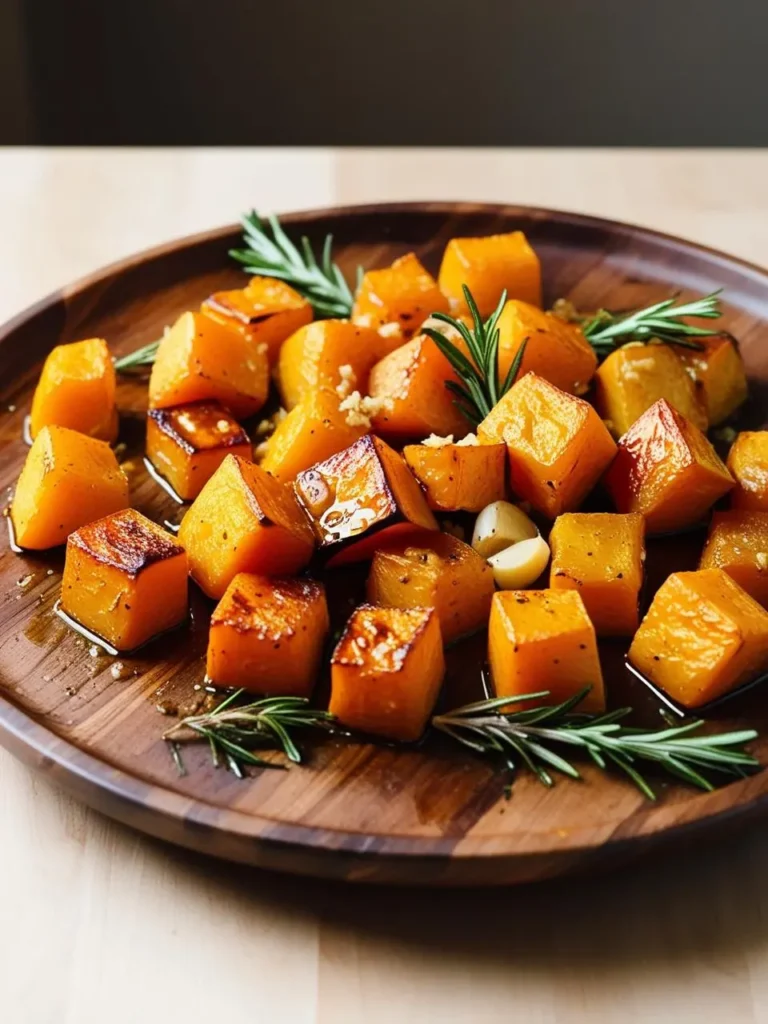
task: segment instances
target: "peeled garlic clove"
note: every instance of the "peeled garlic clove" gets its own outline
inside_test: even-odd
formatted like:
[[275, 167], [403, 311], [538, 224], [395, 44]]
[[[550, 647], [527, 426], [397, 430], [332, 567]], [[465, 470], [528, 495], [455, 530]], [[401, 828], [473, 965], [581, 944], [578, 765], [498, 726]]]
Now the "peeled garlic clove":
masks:
[[538, 531], [535, 525], [521, 509], [506, 501], [496, 501], [485, 507], [478, 515], [473, 532], [472, 546], [482, 557], [487, 559], [513, 544], [538, 536]]
[[547, 567], [550, 557], [550, 548], [541, 536], [526, 539], [512, 545], [488, 559], [493, 571], [495, 582], [500, 589], [523, 589], [533, 584]]

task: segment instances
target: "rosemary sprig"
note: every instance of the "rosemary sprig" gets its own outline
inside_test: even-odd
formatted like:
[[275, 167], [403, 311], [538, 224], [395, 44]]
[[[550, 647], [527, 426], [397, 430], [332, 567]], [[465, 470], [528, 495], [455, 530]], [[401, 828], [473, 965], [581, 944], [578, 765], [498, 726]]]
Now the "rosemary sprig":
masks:
[[[548, 691], [481, 701], [433, 718], [432, 725], [458, 742], [481, 754], [501, 758], [512, 772], [521, 764], [526, 765], [546, 787], [555, 784], [548, 767], [575, 779], [580, 779], [579, 770], [552, 747], [568, 748], [588, 755], [602, 771], [614, 766], [624, 772], [649, 800], [655, 800], [655, 794], [637, 767], [638, 762], [651, 763], [691, 785], [711, 792], [717, 782], [723, 783], [759, 767], [759, 761], [742, 749], [743, 745], [755, 739], [758, 733], [751, 729], [718, 734], [694, 735], [704, 724], [700, 719], [654, 732], [618, 724], [632, 709], [624, 708], [601, 715], [572, 713], [589, 691], [588, 687], [568, 700], [553, 706], [539, 706], [516, 711], [500, 710], [511, 704], [546, 698]], [[714, 782], [704, 772], [715, 776]]]
[[244, 778], [244, 769], [248, 766], [264, 768], [284, 768], [282, 764], [267, 761], [252, 752], [256, 749], [280, 749], [290, 761], [301, 763], [302, 755], [291, 734], [294, 729], [330, 728], [333, 718], [329, 713], [311, 708], [304, 697], [270, 697], [246, 704], [237, 703], [245, 692], [241, 689], [229, 695], [210, 712], [183, 718], [164, 734], [163, 738], [169, 743], [172, 756], [181, 775], [185, 773], [179, 745], [190, 742], [208, 742], [214, 767], [223, 764], [239, 778]]
[[154, 363], [158, 348], [160, 344], [160, 339], [148, 344], [121, 358], [114, 360], [115, 369], [118, 373], [127, 374], [143, 369], [150, 366]]
[[687, 323], [684, 318], [691, 317], [714, 320], [723, 315], [719, 300], [721, 289], [699, 299], [676, 305], [677, 295], [639, 310], [617, 313], [602, 309], [587, 317], [581, 317], [572, 313], [567, 318], [580, 323], [582, 332], [600, 357], [605, 356], [618, 345], [631, 341], [648, 341], [656, 339], [666, 343], [700, 351], [704, 347], [695, 338], [721, 336], [723, 330], [714, 330]]
[[339, 268], [331, 259], [332, 235], [326, 235], [319, 263], [306, 236], [301, 238], [300, 249], [288, 238], [275, 216], [269, 216], [268, 227], [255, 211], [242, 217], [245, 248], [230, 250], [229, 255], [242, 265], [245, 272], [279, 279], [287, 282], [308, 299], [319, 317], [349, 317], [353, 304], [353, 295]]
[[464, 296], [473, 320], [472, 330], [461, 321], [441, 312], [433, 313], [431, 317], [447, 324], [459, 332], [468, 352], [469, 356], [454, 342], [436, 329], [426, 327], [423, 332], [430, 337], [446, 357], [462, 382], [446, 381], [446, 387], [457, 395], [458, 400], [454, 403], [474, 427], [481, 422], [509, 389], [518, 375], [526, 347], [526, 340], [521, 344], [503, 381], [499, 381], [498, 362], [499, 336], [498, 321], [507, 300], [507, 291], [503, 292], [496, 309], [484, 323], [468, 286], [463, 285]]

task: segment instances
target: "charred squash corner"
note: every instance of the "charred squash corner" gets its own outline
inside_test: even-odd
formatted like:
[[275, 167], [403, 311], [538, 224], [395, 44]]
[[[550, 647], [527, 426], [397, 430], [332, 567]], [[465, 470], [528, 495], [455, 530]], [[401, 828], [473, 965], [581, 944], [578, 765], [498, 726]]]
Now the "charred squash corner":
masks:
[[116, 379], [114, 368], [106, 343], [102, 338], [82, 341], [56, 346], [47, 357], [34, 394], [30, 422], [30, 432], [33, 440], [44, 426], [65, 427], [110, 443], [117, 439], [119, 424], [115, 401]]

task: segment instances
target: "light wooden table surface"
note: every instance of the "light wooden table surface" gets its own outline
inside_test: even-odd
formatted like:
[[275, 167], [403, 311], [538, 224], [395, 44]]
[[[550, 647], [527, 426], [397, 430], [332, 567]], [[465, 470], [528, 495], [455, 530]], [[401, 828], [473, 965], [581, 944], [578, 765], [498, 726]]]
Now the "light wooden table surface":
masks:
[[[64, 798], [0, 750], [0, 1020], [5, 1024], [163, 1024], [177, 1020], [253, 1024], [280, 1021], [302, 1024], [465, 1022], [473, 1024], [558, 1024], [654, 1022], [740, 1024], [768, 1021], [768, 828], [758, 826], [741, 836], [599, 878], [494, 892], [419, 892], [370, 890], [270, 875], [210, 861], [134, 834]], [[5, 151], [0, 151], [0, 320], [59, 285], [142, 247], [232, 220], [252, 204], [266, 211], [385, 199], [472, 199], [531, 203], [623, 218], [693, 238], [758, 262], [768, 262], [768, 152], [183, 150], [169, 151]]]

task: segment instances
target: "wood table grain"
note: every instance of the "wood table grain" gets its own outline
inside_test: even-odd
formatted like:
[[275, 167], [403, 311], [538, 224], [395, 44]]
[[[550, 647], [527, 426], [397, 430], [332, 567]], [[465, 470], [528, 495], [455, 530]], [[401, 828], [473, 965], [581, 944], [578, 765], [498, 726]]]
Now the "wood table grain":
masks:
[[[132, 833], [64, 798], [0, 750], [0, 1020], [9, 1024], [151, 1024], [175, 1020], [258, 1024], [278, 1019], [300, 1024], [467, 1022], [474, 1024], [557, 1024], [654, 1022], [751, 1024], [768, 1020], [768, 828], [754, 825], [740, 835], [598, 877], [503, 891], [393, 891], [353, 888], [261, 873], [204, 859]], [[0, 319], [64, 282], [141, 247], [228, 221], [248, 206], [279, 210], [384, 199], [471, 199], [553, 206], [629, 220], [685, 236], [764, 264], [768, 258], [768, 153], [759, 151], [340, 151], [318, 150], [0, 151]]]

